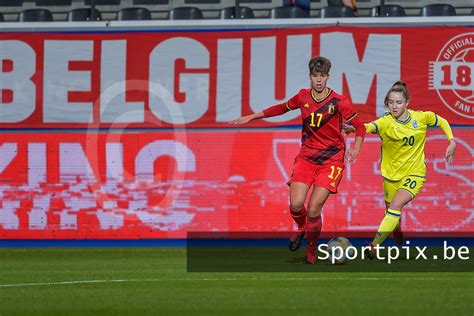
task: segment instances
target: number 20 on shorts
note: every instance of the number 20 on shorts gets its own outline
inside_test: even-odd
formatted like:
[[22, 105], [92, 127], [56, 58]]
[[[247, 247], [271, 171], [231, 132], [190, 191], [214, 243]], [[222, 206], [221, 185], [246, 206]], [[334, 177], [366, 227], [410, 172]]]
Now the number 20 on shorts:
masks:
[[410, 178], [406, 178], [408, 179], [405, 179], [405, 184], [404, 182], [403, 187], [409, 187], [410, 189], [414, 189], [417, 185], [417, 184], [416, 180]]

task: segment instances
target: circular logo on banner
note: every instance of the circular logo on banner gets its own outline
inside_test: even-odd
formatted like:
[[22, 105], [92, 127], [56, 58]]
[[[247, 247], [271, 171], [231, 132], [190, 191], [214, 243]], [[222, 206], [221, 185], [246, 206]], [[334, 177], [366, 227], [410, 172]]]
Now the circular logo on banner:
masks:
[[474, 118], [474, 33], [465, 33], [453, 37], [441, 50], [436, 61], [430, 62], [429, 73], [429, 89], [435, 89], [442, 102], [452, 111], [466, 118]]

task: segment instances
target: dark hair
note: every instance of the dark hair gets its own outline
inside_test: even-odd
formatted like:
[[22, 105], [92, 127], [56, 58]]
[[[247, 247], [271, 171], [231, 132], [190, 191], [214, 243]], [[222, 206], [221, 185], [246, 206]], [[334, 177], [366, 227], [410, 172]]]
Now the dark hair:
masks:
[[407, 87], [406, 83], [402, 81], [396, 81], [389, 90], [386, 95], [384, 102], [385, 106], [388, 106], [388, 98], [390, 93], [393, 92], [397, 92], [402, 93], [405, 99], [409, 101], [410, 97]]
[[331, 64], [330, 60], [324, 57], [320, 56], [313, 58], [310, 60], [308, 65], [310, 74], [312, 74], [321, 73], [325, 75], [329, 74], [329, 72], [331, 68]]

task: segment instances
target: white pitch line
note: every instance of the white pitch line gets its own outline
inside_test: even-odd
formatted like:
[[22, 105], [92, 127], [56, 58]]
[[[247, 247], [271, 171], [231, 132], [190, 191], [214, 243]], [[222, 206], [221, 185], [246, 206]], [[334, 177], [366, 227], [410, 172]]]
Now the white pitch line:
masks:
[[67, 281], [49, 282], [27, 283], [20, 283], [4, 284], [0, 284], [0, 288], [17, 287], [39, 286], [56, 285], [64, 285], [79, 284], [100, 283], [119, 282], [132, 281], [130, 280], [80, 280], [78, 281]]
[[[22, 283], [0, 284], [0, 288], [26, 287], [37, 286], [65, 285], [86, 284], [109, 283], [140, 282], [150, 282], [183, 281], [258, 281], [313, 281], [336, 280], [351, 280], [370, 281], [391, 280], [395, 281], [402, 280], [417, 280], [426, 281], [455, 280], [457, 279], [445, 278], [427, 278], [429, 277], [411, 278], [371, 277], [324, 277], [294, 278], [270, 278], [266, 279], [256, 278], [250, 278], [246, 279], [240, 278], [185, 278], [163, 279], [126, 279], [94, 280], [59, 281], [55, 282]], [[474, 278], [462, 279], [467, 280], [474, 281]]]

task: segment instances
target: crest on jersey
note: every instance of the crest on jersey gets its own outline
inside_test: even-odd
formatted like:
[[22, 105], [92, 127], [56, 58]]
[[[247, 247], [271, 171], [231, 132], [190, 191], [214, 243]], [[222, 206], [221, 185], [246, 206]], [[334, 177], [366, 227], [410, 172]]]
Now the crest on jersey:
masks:
[[416, 129], [418, 126], [418, 124], [416, 120], [415, 119], [412, 123], [412, 126]]
[[328, 107], [328, 114], [334, 114], [335, 110], [335, 105], [332, 103], [330, 103]]

